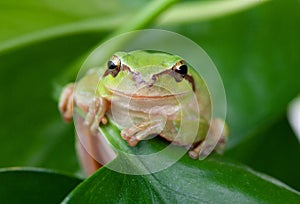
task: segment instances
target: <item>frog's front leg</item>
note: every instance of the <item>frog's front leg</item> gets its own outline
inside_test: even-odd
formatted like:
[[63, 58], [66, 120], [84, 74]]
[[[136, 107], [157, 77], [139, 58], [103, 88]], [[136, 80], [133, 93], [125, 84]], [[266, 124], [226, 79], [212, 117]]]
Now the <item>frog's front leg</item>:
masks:
[[59, 109], [61, 114], [63, 118], [66, 122], [70, 122], [72, 120], [73, 114], [73, 102], [83, 110], [87, 111], [87, 112], [84, 124], [90, 127], [92, 133], [96, 133], [98, 129], [100, 123], [106, 124], [107, 120], [105, 116], [104, 116], [108, 107], [108, 103], [107, 100], [99, 96], [89, 100], [91, 101], [88, 105], [86, 102], [82, 102], [82, 97], [85, 97], [80, 95], [74, 96], [75, 87], [75, 83], [71, 83], [64, 88], [61, 94], [59, 102]]
[[136, 146], [138, 142], [146, 138], [147, 136], [156, 134], [160, 134], [163, 130], [165, 126], [166, 122], [166, 117], [162, 116], [158, 116], [154, 118], [153, 118], [150, 120], [142, 122], [139, 124], [135, 126], [131, 127], [127, 129], [123, 129], [121, 132], [121, 135], [124, 140], [128, 140], [127, 141], [130, 146]]
[[201, 159], [207, 157], [213, 149], [214, 150], [219, 154], [223, 153], [225, 145], [226, 144], [228, 139], [229, 131], [224, 121], [220, 119], [213, 119], [211, 125], [211, 130], [207, 135], [205, 139], [197, 146], [191, 150], [189, 152], [189, 156], [194, 159], [200, 158]]
[[100, 122], [101, 123], [106, 124], [107, 122], [107, 120], [105, 116], [106, 111], [108, 107], [108, 101], [105, 99], [99, 96], [94, 98], [89, 106], [87, 114], [85, 120], [85, 125], [89, 126], [92, 133], [96, 133], [98, 130]]

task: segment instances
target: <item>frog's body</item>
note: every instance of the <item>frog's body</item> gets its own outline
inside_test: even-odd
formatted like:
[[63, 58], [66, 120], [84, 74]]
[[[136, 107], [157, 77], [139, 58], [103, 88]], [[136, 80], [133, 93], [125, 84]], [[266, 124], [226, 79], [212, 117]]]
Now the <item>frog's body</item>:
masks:
[[[92, 131], [97, 131], [100, 123], [106, 123], [106, 117], [108, 117], [116, 123], [121, 130], [121, 136], [128, 141], [129, 145], [134, 146], [140, 141], [152, 135], [159, 135], [179, 145], [190, 146], [199, 145], [190, 151], [190, 157], [197, 158], [202, 147], [199, 143], [209, 138], [214, 141], [220, 137], [213, 135], [207, 135], [208, 130], [211, 119], [211, 104], [208, 90], [204, 82], [180, 57], [163, 53], [140, 51], [134, 51], [129, 53], [121, 52], [116, 53], [108, 63], [108, 66], [103, 69], [92, 71], [79, 81], [76, 86], [75, 101], [76, 105], [86, 112], [85, 124], [89, 126]], [[72, 116], [70, 101], [68, 101], [74, 87], [72, 85], [64, 90], [61, 98], [60, 109], [65, 119], [70, 120]], [[225, 130], [221, 134], [219, 145], [218, 146], [219, 150], [223, 148], [227, 134]], [[211, 126], [225, 126], [222, 120], [212, 120]]]

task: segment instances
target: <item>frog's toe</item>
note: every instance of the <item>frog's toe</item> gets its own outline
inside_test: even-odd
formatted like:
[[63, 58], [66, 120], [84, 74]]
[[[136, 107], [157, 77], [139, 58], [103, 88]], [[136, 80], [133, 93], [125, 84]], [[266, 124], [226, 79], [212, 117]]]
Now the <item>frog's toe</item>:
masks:
[[135, 146], [137, 145], [139, 141], [143, 140], [149, 136], [152, 135], [157, 135], [161, 133], [164, 127], [165, 122], [159, 118], [156, 120], [143, 122], [136, 126], [133, 126], [127, 129], [123, 129], [121, 132], [121, 135], [124, 140], [128, 140], [127, 141], [130, 146]]
[[201, 150], [203, 146], [203, 142], [202, 142], [194, 148], [189, 151], [189, 156], [194, 159], [198, 159], [199, 157], [200, 150]]
[[138, 132], [142, 130], [141, 129], [139, 126], [132, 126], [132, 127], [125, 129], [124, 128], [121, 132], [121, 135], [124, 140], [129, 140], [134, 135]]
[[122, 130], [121, 133], [121, 137], [125, 140], [129, 140], [130, 138], [130, 137], [127, 133], [126, 131]]
[[189, 152], [189, 156], [194, 159], [198, 159], [199, 157], [199, 153], [193, 150], [190, 150]]
[[229, 132], [227, 127], [223, 120], [218, 119], [214, 119], [212, 122], [212, 127], [211, 131], [209, 131], [204, 141], [203, 141], [189, 152], [189, 156], [194, 159], [204, 160], [213, 150], [218, 153], [221, 154], [224, 150], [224, 148], [227, 142]]
[[121, 133], [121, 137], [125, 140], [127, 141], [129, 146], [136, 146], [139, 141], [136, 137], [131, 134], [130, 133], [128, 129], [124, 129], [126, 130], [122, 130]]
[[132, 137], [127, 141], [129, 146], [136, 146], [138, 144], [139, 140], [134, 137]]
[[104, 115], [101, 119], [101, 123], [105, 125], [106, 123], [107, 125], [107, 119]]
[[69, 122], [72, 120], [73, 114], [73, 101], [74, 87], [74, 83], [70, 84], [65, 87], [64, 88], [60, 96], [59, 103], [59, 110], [64, 120], [64, 121]]
[[212, 150], [213, 148], [213, 146], [207, 146], [203, 144], [206, 142], [201, 142], [200, 144], [193, 149], [189, 151], [189, 156], [194, 159], [197, 159], [202, 160], [208, 156]]

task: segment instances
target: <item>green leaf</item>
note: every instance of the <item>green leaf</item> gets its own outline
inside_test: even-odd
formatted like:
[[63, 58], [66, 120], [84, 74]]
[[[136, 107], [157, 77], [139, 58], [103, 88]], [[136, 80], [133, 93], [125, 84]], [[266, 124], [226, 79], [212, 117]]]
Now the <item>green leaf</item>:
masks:
[[[147, 0], [126, 1], [120, 1], [116, 0], [107, 2], [92, 0], [87, 1], [71, 0], [57, 1], [59, 0], [43, 0], [39, 1], [25, 0], [21, 2], [4, 0], [0, 4], [0, 24], [3, 30], [0, 34], [0, 51], [5, 51], [27, 45], [36, 41], [47, 40], [52, 37], [62, 36], [76, 34], [84, 32], [106, 32], [122, 27], [118, 32], [133, 30], [138, 28], [135, 23], [141, 21], [140, 28], [143, 28], [148, 23], [153, 21], [155, 16], [177, 0], [158, 1], [154, 2], [145, 12], [141, 12], [139, 16], [134, 15], [140, 10], [146, 6]], [[254, 0], [243, 2], [235, 0], [224, 2], [220, 1], [206, 2], [183, 2], [173, 7], [164, 13], [156, 22], [161, 25], [166, 25], [182, 23], [187, 23], [214, 18], [245, 10], [261, 3], [265, 2], [265, 0], [258, 1]], [[44, 21], [36, 21], [37, 16]], [[177, 15], [183, 11], [186, 15]], [[123, 12], [114, 12], [120, 10], [121, 7]], [[142, 21], [139, 19], [148, 19]]]
[[81, 182], [81, 180], [54, 172], [48, 170], [23, 168], [16, 168], [4, 169], [0, 169], [0, 202], [3, 203], [57, 203], [61, 202], [66, 195], [76, 186]]
[[226, 152], [226, 156], [241, 161], [257, 170], [268, 174], [279, 179], [284, 182], [289, 184], [292, 187], [296, 189], [300, 189], [300, 173], [300, 164], [299, 160], [300, 150], [300, 145], [288, 122], [286, 118], [283, 118], [267, 129], [258, 134], [256, 134], [243, 142], [239, 144], [239, 146], [232, 149]]
[[1, 158], [0, 163], [0, 167], [15, 166], [31, 166], [53, 168], [75, 173], [79, 169], [74, 148], [74, 130], [73, 125], [67, 125], [63, 123], [61, 118], [57, 109], [57, 102], [53, 100], [53, 86], [55, 79], [59, 77], [62, 83], [67, 83], [69, 78], [61, 78], [61, 74], [65, 72], [65, 68], [72, 64], [74, 61], [98, 42], [99, 38], [98, 34], [83, 34], [73, 36], [49, 40], [45, 42], [37, 43], [9, 52], [0, 54], [0, 116], [1, 114], [0, 122], [1, 126], [0, 133], [1, 146], [0, 151]]
[[176, 5], [171, 9], [167, 11], [161, 16], [158, 18], [157, 23], [161, 25], [169, 25], [173, 24], [177, 25], [179, 24], [197, 22], [210, 19], [221, 17], [232, 14], [237, 12], [241, 12], [265, 2], [268, 0], [259, 0], [261, 1], [253, 0], [242, 1], [238, 0], [226, 0], [228, 1], [218, 0], [220, 1], [214, 0], [216, 1], [189, 1]]
[[[67, 34], [76, 34], [92, 30], [101, 31], [109, 31], [119, 26], [127, 17], [129, 12], [138, 8], [132, 7], [128, 7], [124, 4], [116, 0], [103, 3], [95, 0], [84, 1], [74, 0], [67, 0], [63, 1], [55, 0], [42, 0], [38, 1], [30, 0], [25, 0], [21, 2], [13, 0], [5, 0], [0, 2], [0, 23], [1, 27], [0, 38], [0, 51], [5, 50], [15, 49], [22, 46], [42, 40], [47, 40], [54, 36], [64, 36]], [[123, 7], [122, 12], [115, 12], [117, 7]]]
[[140, 203], [234, 203], [283, 203], [288, 201], [290, 203], [300, 203], [300, 195], [283, 184], [273, 179], [266, 177], [251, 170], [245, 167], [228, 162], [222, 162], [215, 158], [208, 159], [202, 162], [198, 161], [193, 165], [186, 161], [190, 158], [185, 158], [170, 168], [158, 173], [150, 175], [142, 176], [129, 175], [118, 173], [108, 169], [102, 169], [80, 185], [65, 199], [65, 203], [95, 203], [99, 202], [106, 203], [129, 203], [133, 202]]
[[[288, 201], [291, 203], [300, 203], [300, 194], [282, 183], [274, 179], [258, 173], [245, 166], [233, 162], [224, 158], [214, 155], [202, 161], [198, 160], [193, 160], [186, 155], [172, 166], [156, 173], [145, 175], [130, 175], [119, 173], [104, 167], [73, 190], [65, 199], [63, 203], [129, 203], [133, 202], [142, 203], [242, 203], [281, 203]], [[128, 151], [131, 153], [153, 153], [168, 145], [167, 143], [156, 139], [140, 142], [137, 147], [128, 148], [126, 142], [120, 140], [120, 131], [110, 123], [109, 125], [101, 127], [102, 132], [109, 141], [123, 151]], [[124, 168], [125, 155], [121, 154], [109, 166], [113, 163], [118, 163], [123, 164], [119, 167]], [[132, 168], [139, 168], [141, 164], [131, 163]], [[143, 163], [142, 160], [137, 162]]]

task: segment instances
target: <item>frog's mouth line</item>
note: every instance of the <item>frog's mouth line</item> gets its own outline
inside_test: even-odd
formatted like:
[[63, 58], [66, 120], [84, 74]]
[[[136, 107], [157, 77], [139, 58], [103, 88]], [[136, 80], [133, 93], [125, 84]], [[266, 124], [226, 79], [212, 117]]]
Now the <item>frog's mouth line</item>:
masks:
[[117, 90], [106, 87], [111, 93], [116, 95], [130, 98], [134, 98], [139, 99], [139, 98], [156, 99], [166, 99], [168, 98], [181, 96], [185, 95], [189, 93], [188, 91], [180, 93], [173, 94], [157, 95], [145, 95], [133, 94], [129, 94], [128, 92], [128, 94]]

